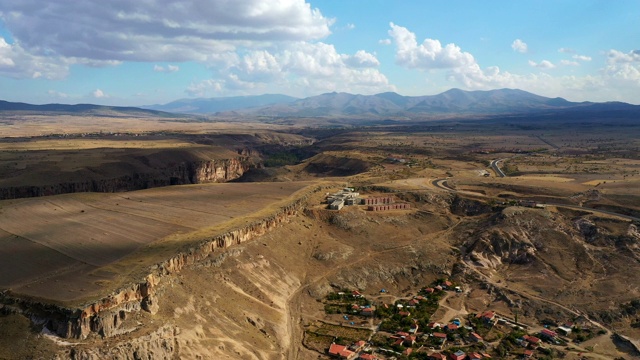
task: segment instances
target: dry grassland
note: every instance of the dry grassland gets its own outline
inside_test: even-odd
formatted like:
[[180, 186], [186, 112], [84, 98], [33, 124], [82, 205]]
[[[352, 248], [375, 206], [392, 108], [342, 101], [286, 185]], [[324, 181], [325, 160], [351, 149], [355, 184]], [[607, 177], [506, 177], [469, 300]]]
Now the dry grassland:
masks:
[[[155, 189], [119, 194], [75, 194], [0, 202], [0, 237], [4, 246], [0, 248], [0, 286], [24, 295], [48, 298], [55, 301], [70, 301], [92, 296], [122, 283], [127, 274], [135, 273], [136, 268], [158, 261], [203, 236], [223, 231], [231, 226], [240, 226], [253, 220], [256, 214], [272, 210], [311, 183], [248, 183], [244, 184], [216, 184], [184, 186]], [[161, 252], [155, 253], [154, 243], [163, 243]], [[146, 254], [143, 258], [136, 256], [137, 251]]]

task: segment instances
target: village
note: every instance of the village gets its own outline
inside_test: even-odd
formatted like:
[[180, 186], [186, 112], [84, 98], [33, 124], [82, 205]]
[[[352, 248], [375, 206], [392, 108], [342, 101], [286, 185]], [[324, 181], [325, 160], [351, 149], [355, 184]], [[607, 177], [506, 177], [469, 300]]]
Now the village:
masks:
[[[565, 357], [568, 350], [577, 351], [578, 344], [595, 336], [602, 335], [603, 330], [592, 328], [590, 323], [584, 319], [573, 319], [560, 323], [550, 321], [536, 326], [518, 323], [517, 314], [515, 319], [489, 310], [457, 317], [441, 322], [433, 321], [432, 317], [447, 297], [460, 296], [463, 291], [461, 286], [447, 279], [442, 279], [420, 289], [417, 294], [407, 297], [396, 298], [383, 289], [377, 294], [366, 296], [358, 290], [345, 289], [331, 293], [323, 300], [325, 319], [307, 327], [305, 334], [305, 346], [330, 358], [351, 360], [356, 359], [369, 360], [398, 359], [469, 360], [492, 359], [552, 359]], [[384, 299], [396, 299], [390, 303]]]

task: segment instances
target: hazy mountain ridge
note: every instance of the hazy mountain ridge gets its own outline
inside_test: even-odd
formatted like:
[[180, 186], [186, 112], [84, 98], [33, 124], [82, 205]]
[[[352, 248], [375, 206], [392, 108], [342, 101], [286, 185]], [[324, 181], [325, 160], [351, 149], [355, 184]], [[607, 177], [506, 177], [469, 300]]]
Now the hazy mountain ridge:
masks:
[[256, 107], [260, 107], [284, 103], [289, 103], [299, 99], [297, 98], [280, 94], [266, 94], [255, 96], [243, 96], [210, 98], [180, 99], [163, 105], [159, 104], [146, 106], [141, 107], [147, 109], [171, 112], [199, 114], [208, 114], [226, 111], [231, 111]]
[[136, 107], [122, 107], [85, 104], [71, 105], [58, 104], [36, 105], [0, 101], [0, 111], [19, 111], [80, 113], [103, 115], [116, 113], [133, 115], [174, 116], [170, 114], [211, 114], [235, 117], [353, 117], [384, 118], [391, 117], [420, 118], [432, 115], [439, 116], [476, 115], [483, 116], [504, 115], [561, 114], [565, 115], [574, 114], [595, 113], [624, 112], [633, 115], [640, 112], [640, 106], [621, 102], [572, 102], [562, 98], [550, 98], [516, 89], [506, 89], [467, 91], [459, 89], [451, 89], [438, 95], [415, 96], [405, 96], [392, 92], [369, 95], [332, 92], [300, 99], [280, 94], [212, 98], [182, 99], [165, 104]]
[[14, 112], [50, 113], [73, 114], [81, 114], [101, 116], [122, 116], [126, 115], [135, 116], [174, 117], [177, 115], [166, 112], [135, 107], [108, 106], [89, 104], [51, 104], [37, 105], [19, 102], [11, 102], [0, 100], [0, 112]]
[[393, 92], [389, 92], [372, 95], [358, 95], [347, 93], [327, 93], [294, 101], [288, 104], [278, 104], [254, 109], [236, 110], [237, 114], [260, 116], [285, 117], [290, 116], [308, 117], [327, 116], [396, 116], [413, 117], [425, 115], [487, 115], [541, 113], [550, 111], [571, 112], [576, 110], [585, 111], [629, 110], [640, 111], [640, 106], [617, 102], [596, 103], [590, 102], [571, 102], [562, 98], [550, 98], [515, 89], [503, 89], [483, 91], [466, 91], [458, 89], [452, 89], [440, 94], [423, 96], [404, 96]]

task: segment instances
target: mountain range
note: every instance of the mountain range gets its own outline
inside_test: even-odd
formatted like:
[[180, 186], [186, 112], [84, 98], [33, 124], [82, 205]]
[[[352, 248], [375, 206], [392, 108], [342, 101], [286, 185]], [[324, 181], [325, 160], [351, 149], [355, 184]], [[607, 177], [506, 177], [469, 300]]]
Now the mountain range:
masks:
[[108, 106], [89, 104], [77, 104], [73, 105], [65, 104], [51, 104], [37, 105], [19, 102], [11, 102], [0, 100], [0, 113], [5, 112], [15, 112], [40, 114], [44, 113], [65, 114], [78, 114], [98, 116], [143, 116], [166, 117], [174, 117], [177, 115], [166, 112], [135, 107]]
[[590, 102], [571, 102], [561, 98], [550, 98], [515, 89], [502, 89], [483, 91], [466, 91], [458, 89], [452, 89], [436, 95], [422, 96], [405, 96], [392, 92], [388, 92], [372, 95], [361, 95], [333, 92], [300, 99], [285, 95], [271, 94], [252, 96], [186, 99], [177, 100], [166, 104], [137, 107], [112, 107], [86, 104], [72, 105], [55, 104], [37, 105], [0, 101], [0, 111], [40, 111], [72, 113], [117, 113], [162, 116], [166, 116], [170, 113], [189, 114], [209, 114], [222, 116], [271, 117], [360, 117], [374, 118], [397, 117], [415, 118], [446, 115], [492, 115], [521, 114], [605, 112], [610, 111], [629, 111], [640, 114], [640, 106], [619, 102], [594, 103]]

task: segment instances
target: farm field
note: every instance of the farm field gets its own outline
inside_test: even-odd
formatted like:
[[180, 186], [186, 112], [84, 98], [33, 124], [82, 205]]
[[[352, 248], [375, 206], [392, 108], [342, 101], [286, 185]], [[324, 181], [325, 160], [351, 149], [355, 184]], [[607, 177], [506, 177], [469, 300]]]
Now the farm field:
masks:
[[[9, 289], [14, 293], [61, 302], [74, 301], [99, 293], [103, 294], [112, 287], [116, 287], [139, 266], [150, 265], [153, 260], [165, 260], [153, 254], [153, 244], [163, 240], [174, 252], [199, 239], [254, 220], [252, 215], [273, 209], [291, 199], [296, 192], [312, 183], [280, 183], [215, 184], [178, 186], [125, 193], [108, 194], [86, 193], [7, 201], [0, 202], [0, 240], [3, 245], [0, 249], [0, 288]], [[145, 250], [145, 259], [135, 259], [134, 252]], [[126, 257], [130, 258], [124, 267], [116, 264]]]

